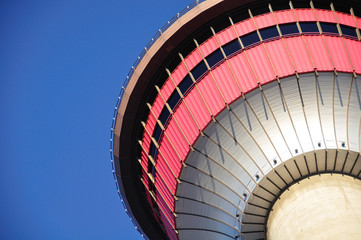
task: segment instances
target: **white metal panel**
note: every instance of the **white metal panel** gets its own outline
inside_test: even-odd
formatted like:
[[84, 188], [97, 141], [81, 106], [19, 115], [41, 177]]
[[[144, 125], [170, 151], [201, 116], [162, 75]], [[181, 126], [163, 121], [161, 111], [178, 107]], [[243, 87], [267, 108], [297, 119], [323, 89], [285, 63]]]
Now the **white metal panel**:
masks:
[[[288, 112], [285, 104], [285, 100], [283, 97], [281, 89], [278, 87], [278, 83], [276, 82], [267, 85], [263, 87], [266, 98], [270, 105], [272, 111], [283, 135], [291, 152], [292, 156], [296, 156], [296, 155], [300, 154], [300, 145]], [[297, 154], [295, 150], [296, 150], [297, 148]]]
[[306, 115], [307, 122], [310, 132], [314, 146], [314, 149], [321, 149], [325, 147], [320, 121], [318, 109], [317, 100], [318, 95], [316, 85], [315, 73], [304, 74], [300, 75], [299, 84], [301, 91], [303, 99], [305, 115]]
[[[262, 147], [265, 152], [269, 152], [267, 155], [271, 164], [274, 158], [283, 161], [290, 159], [291, 155], [281, 133], [273, 116], [270, 108], [266, 100], [261, 91], [258, 89], [246, 95], [250, 107], [246, 108], [245, 107], [235, 106], [235, 111], [237, 115], [247, 121], [252, 121], [252, 135], [256, 140]], [[247, 113], [243, 115], [239, 114], [243, 109], [249, 109]], [[279, 86], [272, 83], [267, 84], [273, 86]], [[249, 118], [245, 118], [246, 115]]]
[[329, 149], [337, 147], [335, 135], [334, 123], [333, 108], [333, 99], [334, 73], [324, 72], [320, 72], [317, 78], [318, 84], [318, 100], [320, 116], [322, 127], [326, 145]]
[[300, 95], [300, 90], [298, 86], [297, 79], [294, 75], [281, 80], [281, 85], [282, 91], [284, 95], [285, 100], [285, 104], [287, 105], [290, 116], [297, 135], [298, 140], [300, 141], [301, 149], [299, 149], [299, 152], [308, 152], [314, 150], [312, 142], [307, 124], [305, 118], [303, 110], [302, 99], [302, 95]]
[[334, 89], [334, 109], [335, 125], [337, 144], [337, 148], [347, 149], [347, 111], [348, 103], [350, 92], [352, 78], [351, 74], [338, 73], [337, 77], [335, 78]]
[[360, 135], [360, 130], [361, 104], [361, 80], [359, 77], [353, 80], [353, 81], [350, 98], [348, 112], [348, 146], [350, 150], [356, 151], [360, 151], [359, 141]]

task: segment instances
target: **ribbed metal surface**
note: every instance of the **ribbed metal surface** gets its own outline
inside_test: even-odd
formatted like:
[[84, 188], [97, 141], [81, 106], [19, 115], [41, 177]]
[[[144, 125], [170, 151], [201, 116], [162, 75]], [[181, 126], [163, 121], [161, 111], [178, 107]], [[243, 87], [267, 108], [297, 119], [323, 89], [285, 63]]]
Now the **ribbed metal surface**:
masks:
[[288, 186], [300, 179], [313, 174], [325, 172], [340, 172], [360, 178], [361, 161], [359, 157], [359, 134], [347, 134], [360, 131], [361, 104], [358, 100], [360, 80], [351, 74], [340, 73], [336, 76], [332, 71], [318, 74], [314, 73], [299, 75], [299, 79], [293, 76], [282, 79], [278, 82], [273, 82], [263, 87], [263, 91], [257, 89], [230, 105], [230, 110], [225, 110], [204, 130], [205, 136], [199, 138], [193, 146], [195, 151], [191, 152], [185, 161], [187, 166], [182, 170], [176, 196], [180, 199], [176, 201], [175, 212], [177, 213], [176, 226], [179, 232], [179, 239], [206, 239], [233, 239], [237, 236], [243, 236], [238, 239], [256, 239], [265, 237], [265, 227], [268, 211], [279, 194]]

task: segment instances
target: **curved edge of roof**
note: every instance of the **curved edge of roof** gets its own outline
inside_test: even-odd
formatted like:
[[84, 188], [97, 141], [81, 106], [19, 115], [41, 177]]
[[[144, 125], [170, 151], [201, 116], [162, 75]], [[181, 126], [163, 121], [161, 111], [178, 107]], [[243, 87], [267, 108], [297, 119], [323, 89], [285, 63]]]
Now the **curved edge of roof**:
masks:
[[134, 135], [132, 130], [136, 124], [141, 124], [135, 121], [141, 99], [147, 87], [151, 82], [152, 78], [169, 54], [191, 34], [212, 19], [225, 13], [233, 9], [254, 1], [256, 0], [246, 0], [242, 1], [232, 0], [208, 0], [199, 4], [176, 21], [164, 32], [160, 36], [146, 53], [133, 73], [125, 89], [119, 105], [116, 111], [113, 142], [113, 150], [116, 176], [120, 192], [123, 197], [123, 201], [127, 212], [131, 218], [136, 228], [140, 227], [145, 234], [151, 239], [166, 239], [162, 230], [152, 218], [147, 216], [136, 189], [135, 177], [130, 169], [132, 157], [131, 149], [134, 142], [130, 140]]
[[[226, 13], [236, 8], [250, 4], [267, 4], [273, 1], [267, 0], [208, 0], [199, 4], [176, 21], [164, 32], [160, 36], [147, 51], [135, 69], [125, 89], [119, 105], [113, 118], [116, 124], [112, 126], [113, 148], [110, 155], [114, 155], [115, 173], [121, 195], [124, 196], [123, 200], [127, 211], [136, 227], [140, 227], [145, 234], [151, 239], [168, 239], [164, 235], [164, 233], [155, 221], [154, 217], [149, 215], [144, 208], [139, 191], [136, 187], [136, 178], [131, 169], [133, 164], [140, 164], [137, 162], [132, 164], [132, 152], [135, 135], [134, 127], [141, 124], [137, 120], [137, 113], [148, 85], [152, 83], [153, 77], [166, 59], [175, 49], [195, 31], [203, 26], [209, 21]], [[288, 4], [289, 0], [275, 0], [272, 2], [284, 2]], [[359, 6], [355, 1], [349, 1], [350, 5], [355, 4]], [[319, 0], [322, 2], [332, 2], [332, 0]]]

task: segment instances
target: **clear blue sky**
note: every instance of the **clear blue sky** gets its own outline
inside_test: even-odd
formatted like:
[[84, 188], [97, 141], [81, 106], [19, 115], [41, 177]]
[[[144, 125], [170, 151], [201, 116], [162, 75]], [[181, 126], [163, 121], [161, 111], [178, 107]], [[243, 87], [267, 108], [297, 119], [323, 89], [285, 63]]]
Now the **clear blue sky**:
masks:
[[109, 156], [109, 143], [112, 115], [116, 99], [124, 79], [135, 59], [157, 30], [162, 26], [174, 15], [193, 1], [137, 0], [132, 1], [52, 0], [35, 1], [31, 0], [1, 0], [0, 5], [0, 103], [1, 111], [0, 138], [1, 142], [0, 169], [0, 239], [142, 239], [132, 225], [124, 211], [114, 185]]

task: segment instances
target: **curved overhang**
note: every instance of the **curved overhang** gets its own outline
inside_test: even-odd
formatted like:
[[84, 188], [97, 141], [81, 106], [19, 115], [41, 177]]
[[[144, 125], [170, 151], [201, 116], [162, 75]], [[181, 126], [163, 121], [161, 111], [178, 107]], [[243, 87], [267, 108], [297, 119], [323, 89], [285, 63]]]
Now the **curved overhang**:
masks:
[[[136, 158], [141, 148], [137, 143], [143, 131], [140, 123], [149, 110], [146, 106], [146, 102], [151, 102], [155, 99], [150, 93], [150, 89], [154, 89], [154, 85], [159, 84], [157, 76], [167, 65], [163, 62], [166, 62], [170, 55], [177, 54], [183, 43], [192, 40], [195, 32], [202, 28], [209, 26], [209, 22], [234, 10], [243, 6], [247, 8], [267, 5], [270, 1], [213, 1], [208, 0], [198, 5], [191, 10], [170, 26], [158, 39], [146, 53], [135, 70], [124, 91], [123, 97], [117, 111], [116, 122], [114, 131], [113, 152], [115, 160], [116, 172], [120, 188], [121, 194], [126, 197], [124, 200], [129, 212], [131, 216], [135, 218], [139, 225], [150, 239], [166, 239], [164, 232], [152, 215], [152, 212], [147, 205], [142, 188], [143, 188], [138, 171], [139, 165]], [[349, 5], [359, 9], [360, 3], [355, 1], [346, 3], [340, 1], [342, 6]], [[288, 4], [288, 1], [271, 1], [277, 4]], [[329, 6], [328, 1], [317, 1], [316, 3]]]

